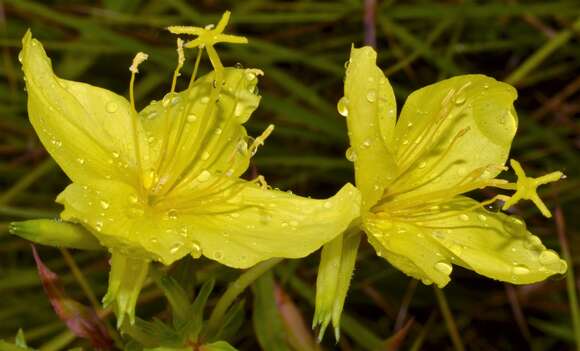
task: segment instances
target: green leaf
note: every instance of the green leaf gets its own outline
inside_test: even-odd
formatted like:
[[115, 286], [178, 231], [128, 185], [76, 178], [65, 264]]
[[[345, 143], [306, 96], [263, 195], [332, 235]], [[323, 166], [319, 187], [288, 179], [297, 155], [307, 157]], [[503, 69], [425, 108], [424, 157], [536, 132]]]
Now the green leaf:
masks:
[[287, 341], [287, 331], [285, 330], [283, 322], [277, 307], [274, 292], [275, 288], [273, 274], [268, 272], [258, 279], [253, 286], [254, 297], [253, 316], [253, 323], [255, 332], [259, 343], [263, 350], [282, 351], [290, 351]]

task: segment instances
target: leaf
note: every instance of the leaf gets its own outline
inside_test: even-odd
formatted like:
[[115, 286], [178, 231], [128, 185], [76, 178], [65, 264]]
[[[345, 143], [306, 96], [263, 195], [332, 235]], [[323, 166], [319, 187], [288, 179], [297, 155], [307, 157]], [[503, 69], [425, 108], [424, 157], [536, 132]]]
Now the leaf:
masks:
[[287, 343], [288, 335], [277, 307], [274, 290], [275, 288], [273, 274], [268, 272], [258, 279], [253, 286], [254, 297], [253, 316], [253, 324], [257, 339], [262, 349], [270, 351], [289, 351], [291, 350]]

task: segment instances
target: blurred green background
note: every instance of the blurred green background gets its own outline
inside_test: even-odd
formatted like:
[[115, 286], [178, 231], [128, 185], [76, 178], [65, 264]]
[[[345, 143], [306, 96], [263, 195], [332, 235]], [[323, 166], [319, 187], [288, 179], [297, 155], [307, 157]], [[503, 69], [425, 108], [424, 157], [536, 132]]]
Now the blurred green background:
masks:
[[[514, 212], [525, 218], [531, 231], [540, 236], [548, 248], [571, 251], [569, 266], [578, 269], [580, 246], [578, 199], [580, 195], [580, 3], [576, 1], [528, 1], [506, 0], [474, 1], [376, 1], [349, 0], [337, 1], [277, 1], [147, 0], [57, 1], [0, 0], [0, 338], [12, 338], [22, 327], [31, 346], [57, 350], [87, 343], [67, 336], [65, 325], [55, 316], [41, 288], [27, 241], [7, 235], [9, 221], [56, 216], [60, 210], [53, 200], [69, 181], [44, 151], [27, 119], [24, 86], [17, 57], [21, 38], [28, 27], [45, 46], [59, 76], [100, 86], [127, 96], [131, 58], [139, 50], [151, 56], [140, 68], [136, 89], [137, 105], [143, 107], [152, 99], [160, 99], [169, 89], [176, 62], [175, 39], [163, 28], [169, 25], [204, 25], [216, 22], [225, 9], [233, 12], [228, 32], [249, 37], [249, 45], [219, 46], [223, 64], [259, 68], [266, 72], [259, 85], [263, 103], [248, 124], [250, 134], [256, 135], [270, 123], [277, 125], [274, 133], [254, 159], [256, 167], [272, 185], [304, 195], [329, 196], [353, 178], [352, 164], [343, 157], [347, 144], [346, 125], [334, 107], [342, 93], [344, 67], [351, 45], [364, 45], [365, 25], [375, 30], [380, 63], [395, 89], [399, 108], [411, 91], [451, 76], [466, 73], [483, 73], [514, 84], [520, 93], [516, 105], [520, 124], [512, 152], [532, 177], [554, 170], [562, 170], [569, 178], [541, 189], [543, 198], [556, 215], [554, 220], [544, 219], [530, 203], [518, 204]], [[574, 332], [571, 309], [579, 281], [571, 275], [533, 285], [517, 287], [489, 280], [457, 267], [451, 283], [444, 290], [457, 333], [447, 327], [432, 288], [418, 284], [394, 269], [363, 242], [347, 304], [341, 341], [336, 345], [329, 334], [323, 343], [324, 349], [359, 350], [386, 350], [390, 349], [441, 350], [462, 348], [450, 341], [453, 336], [468, 350], [564, 350], [580, 348], [579, 331]], [[287, 261], [274, 269], [279, 284], [302, 314], [308, 327], [313, 314], [312, 299], [318, 253], [302, 261]], [[72, 252], [98, 297], [103, 295], [107, 284], [107, 257], [104, 253]], [[48, 266], [60, 274], [70, 295], [85, 303], [86, 299], [58, 249], [42, 247], [40, 252]], [[217, 294], [239, 273], [200, 259], [194, 263], [196, 285], [213, 275], [218, 278]], [[165, 301], [153, 285], [145, 293], [137, 311], [142, 317], [163, 316]], [[242, 350], [259, 350], [255, 326], [248, 322], [231, 342]], [[245, 294], [248, 321], [252, 314], [252, 292]], [[191, 51], [183, 73], [185, 77], [192, 71]], [[182, 78], [179, 86], [184, 87], [188, 79]], [[411, 319], [407, 329], [400, 329]]]

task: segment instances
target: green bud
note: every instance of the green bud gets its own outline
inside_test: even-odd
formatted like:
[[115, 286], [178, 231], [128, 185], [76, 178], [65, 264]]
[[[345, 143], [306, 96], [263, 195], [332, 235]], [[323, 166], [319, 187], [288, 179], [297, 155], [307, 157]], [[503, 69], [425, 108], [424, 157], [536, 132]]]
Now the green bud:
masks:
[[98, 250], [103, 248], [95, 237], [86, 229], [80, 225], [51, 219], [37, 219], [18, 222], [11, 222], [9, 229], [10, 233], [39, 244], [60, 247], [90, 250]]

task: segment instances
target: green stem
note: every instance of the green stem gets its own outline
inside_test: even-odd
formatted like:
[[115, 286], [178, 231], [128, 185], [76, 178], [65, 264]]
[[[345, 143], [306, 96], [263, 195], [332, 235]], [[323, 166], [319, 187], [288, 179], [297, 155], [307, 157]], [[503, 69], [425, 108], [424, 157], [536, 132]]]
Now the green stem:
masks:
[[557, 206], [555, 213], [555, 218], [557, 230], [563, 258], [567, 263], [568, 267], [568, 271], [566, 275], [566, 284], [572, 320], [573, 332], [576, 343], [576, 350], [580, 351], [580, 309], [578, 303], [578, 298], [575, 285], [574, 262], [571, 253], [566, 234], [566, 228], [564, 216], [561, 208]]
[[434, 287], [434, 291], [442, 314], [444, 318], [447, 328], [455, 350], [458, 351], [464, 351], [464, 346], [460, 337], [455, 321], [451, 312], [444, 294], [440, 288]]
[[242, 292], [251, 284], [263, 274], [283, 260], [280, 258], [274, 258], [258, 264], [241, 274], [237, 280], [230, 284], [226, 291], [220, 298], [212, 312], [208, 321], [205, 335], [213, 335], [218, 330], [224, 316], [229, 307]]
[[547, 57], [560, 47], [567, 43], [572, 37], [575, 32], [580, 30], [580, 17], [573, 24], [571, 28], [562, 31], [552, 38], [529, 57], [513, 72], [504, 80], [510, 84], [516, 85], [521, 82], [522, 79], [529, 75], [531, 71], [541, 64]]
[[55, 167], [55, 162], [51, 159], [47, 159], [39, 165], [31, 172], [27, 175], [21, 179], [9, 189], [0, 196], [0, 205], [5, 205], [9, 203], [15, 197], [21, 192], [27, 188], [37, 180], [49, 172]]

